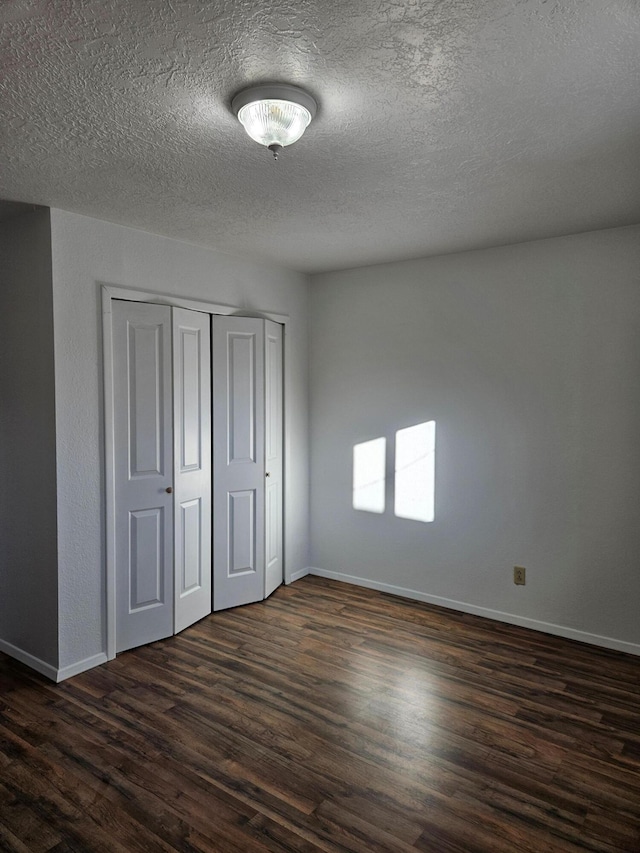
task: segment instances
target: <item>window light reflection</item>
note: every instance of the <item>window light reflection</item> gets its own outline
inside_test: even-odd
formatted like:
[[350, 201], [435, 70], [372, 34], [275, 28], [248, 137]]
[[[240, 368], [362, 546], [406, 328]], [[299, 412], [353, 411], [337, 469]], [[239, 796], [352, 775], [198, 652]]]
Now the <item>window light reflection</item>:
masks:
[[435, 421], [429, 421], [396, 431], [395, 482], [395, 505], [394, 510], [397, 517], [425, 522], [433, 522], [435, 515]]
[[377, 513], [383, 513], [385, 509], [385, 475], [386, 453], [386, 439], [383, 437], [356, 444], [353, 449], [353, 509]]

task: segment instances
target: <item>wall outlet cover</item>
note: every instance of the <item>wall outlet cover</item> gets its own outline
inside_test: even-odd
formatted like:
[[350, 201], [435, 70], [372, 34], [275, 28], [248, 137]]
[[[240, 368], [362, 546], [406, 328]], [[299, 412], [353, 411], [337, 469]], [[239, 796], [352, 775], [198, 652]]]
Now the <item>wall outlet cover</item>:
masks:
[[526, 568], [518, 566], [514, 566], [514, 583], [517, 585], [525, 585], [526, 581]]

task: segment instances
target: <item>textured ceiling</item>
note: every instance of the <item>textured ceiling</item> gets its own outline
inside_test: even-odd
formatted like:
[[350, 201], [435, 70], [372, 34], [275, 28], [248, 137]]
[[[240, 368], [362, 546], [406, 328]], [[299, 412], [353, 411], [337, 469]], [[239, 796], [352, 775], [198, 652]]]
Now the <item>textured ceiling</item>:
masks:
[[[514, 242], [640, 222], [640, 3], [636, 0], [276, 0], [137, 0], [4, 0], [0, 5], [0, 198], [54, 206], [307, 271], [318, 271]], [[229, 109], [230, 98], [244, 85], [270, 81], [290, 82], [307, 88], [319, 100], [319, 113], [303, 138], [283, 153], [278, 163], [246, 136]]]

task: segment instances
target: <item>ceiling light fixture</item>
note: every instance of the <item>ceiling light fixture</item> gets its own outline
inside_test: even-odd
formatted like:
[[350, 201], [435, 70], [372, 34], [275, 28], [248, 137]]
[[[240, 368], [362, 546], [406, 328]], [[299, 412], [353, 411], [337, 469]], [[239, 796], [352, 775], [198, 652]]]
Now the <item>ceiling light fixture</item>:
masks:
[[232, 109], [250, 137], [258, 143], [266, 146], [273, 153], [275, 161], [283, 148], [297, 141], [302, 135], [316, 113], [317, 107], [315, 99], [299, 87], [283, 84], [271, 84], [254, 86], [241, 91], [233, 99], [231, 105]]

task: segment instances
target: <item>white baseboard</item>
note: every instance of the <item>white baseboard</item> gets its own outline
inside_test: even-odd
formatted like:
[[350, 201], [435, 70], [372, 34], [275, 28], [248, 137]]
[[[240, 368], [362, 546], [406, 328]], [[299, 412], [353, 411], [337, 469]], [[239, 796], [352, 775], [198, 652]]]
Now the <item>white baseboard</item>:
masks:
[[0, 639], [0, 651], [17, 660], [55, 682], [57, 678], [58, 671], [56, 667], [50, 664], [14, 645], [4, 640]]
[[48, 678], [52, 681], [57, 683], [106, 662], [108, 658], [103, 652], [61, 668], [57, 668], [16, 646], [0, 638], [0, 651], [5, 653]]
[[470, 614], [574, 640], [609, 649], [640, 656], [640, 645], [609, 637], [597, 635], [567, 627], [478, 606], [385, 583], [338, 572], [329, 571], [315, 567], [309, 567], [305, 573], [368, 588]]
[[104, 653], [100, 653], [61, 668], [57, 672], [56, 682], [60, 682], [95, 667], [107, 662], [109, 657]]
[[314, 571], [314, 570], [309, 567], [305, 567], [293, 573], [292, 573], [287, 583], [288, 584], [292, 583], [306, 576]]

